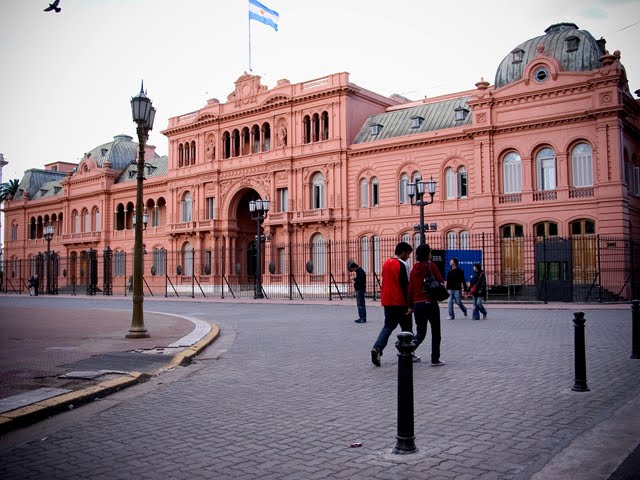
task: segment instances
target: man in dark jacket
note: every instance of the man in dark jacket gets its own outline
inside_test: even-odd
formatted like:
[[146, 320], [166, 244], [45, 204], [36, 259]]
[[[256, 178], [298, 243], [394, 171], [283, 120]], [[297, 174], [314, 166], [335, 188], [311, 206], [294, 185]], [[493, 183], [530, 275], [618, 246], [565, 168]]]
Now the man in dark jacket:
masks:
[[366, 309], [365, 304], [366, 282], [366, 273], [358, 264], [351, 260], [348, 270], [351, 272], [355, 272], [354, 287], [359, 318], [355, 320], [355, 323], [366, 323]]
[[467, 309], [462, 300], [462, 291], [467, 291], [467, 285], [463, 270], [458, 266], [459, 262], [455, 257], [450, 260], [450, 269], [447, 274], [446, 283], [446, 287], [450, 295], [448, 301], [448, 319], [451, 320], [455, 319], [454, 308], [454, 302], [460, 308], [463, 313], [464, 317], [467, 317]]
[[413, 250], [412, 246], [405, 242], [400, 242], [395, 249], [395, 257], [387, 259], [382, 267], [381, 304], [384, 309], [384, 324], [371, 352], [372, 363], [377, 366], [381, 365], [380, 358], [391, 334], [395, 328], [400, 324], [402, 331], [412, 331], [412, 320], [408, 310], [409, 306], [408, 299], [409, 267], [407, 262]]

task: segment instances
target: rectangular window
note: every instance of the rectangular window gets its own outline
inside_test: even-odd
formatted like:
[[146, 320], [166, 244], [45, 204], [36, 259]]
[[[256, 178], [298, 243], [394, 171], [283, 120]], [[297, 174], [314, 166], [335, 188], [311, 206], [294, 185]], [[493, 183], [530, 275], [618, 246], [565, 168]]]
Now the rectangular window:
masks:
[[592, 157], [591, 155], [574, 155], [572, 159], [572, 164], [573, 186], [577, 188], [582, 187], [589, 187], [593, 186]]
[[114, 259], [113, 272], [114, 276], [125, 276], [125, 266], [126, 256], [125, 252], [121, 251], [115, 251], [113, 258]]
[[160, 214], [160, 210], [158, 207], [154, 207], [151, 211], [150, 219], [151, 223], [151, 226], [154, 227], [160, 226], [160, 220], [161, 216]]
[[466, 198], [467, 196], [467, 172], [465, 171], [459, 171], [458, 174], [458, 198]]
[[555, 190], [556, 188], [555, 158], [546, 158], [541, 160], [540, 165], [541, 171], [538, 180], [538, 186], [540, 191]]
[[364, 208], [368, 207], [368, 183], [366, 179], [362, 179], [360, 183], [360, 208]]
[[206, 199], [207, 203], [207, 219], [211, 220], [216, 218], [216, 213], [215, 208], [216, 206], [215, 201], [215, 197], [209, 197]]
[[379, 187], [377, 179], [373, 181], [372, 180], [371, 191], [371, 203], [372, 207], [378, 206], [379, 204]]
[[322, 186], [320, 185], [314, 185], [313, 188], [313, 208], [316, 209], [324, 208], [323, 203], [323, 197]]
[[153, 266], [157, 275], [165, 275], [165, 270], [166, 250], [162, 249], [155, 249], [153, 252]]
[[633, 186], [632, 193], [636, 195], [640, 194], [640, 169], [638, 166], [634, 166], [636, 167], [633, 167]]
[[454, 173], [452, 169], [448, 169], [446, 173], [446, 197], [447, 199], [451, 199], [455, 198], [455, 187], [456, 189]]
[[204, 265], [204, 269], [203, 274], [208, 275], [212, 273], [212, 267], [211, 269], [212, 263], [212, 252], [209, 250], [205, 251]]
[[288, 188], [279, 188], [277, 189], [278, 201], [277, 206], [278, 212], [287, 212], [288, 210]]

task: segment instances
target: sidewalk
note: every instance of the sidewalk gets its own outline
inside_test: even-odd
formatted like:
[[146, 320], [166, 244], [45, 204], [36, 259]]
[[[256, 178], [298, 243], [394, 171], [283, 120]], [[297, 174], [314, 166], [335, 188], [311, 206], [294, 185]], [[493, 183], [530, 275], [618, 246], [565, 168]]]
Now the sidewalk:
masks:
[[0, 433], [29, 424], [69, 408], [73, 408], [123, 388], [145, 381], [167, 369], [189, 362], [198, 352], [214, 340], [219, 331], [217, 327], [191, 317], [146, 312], [143, 320], [152, 337], [140, 339], [129, 339], [125, 337], [131, 324], [131, 310], [103, 309], [57, 309], [48, 307], [6, 307], [2, 310], [4, 318], [0, 326]]

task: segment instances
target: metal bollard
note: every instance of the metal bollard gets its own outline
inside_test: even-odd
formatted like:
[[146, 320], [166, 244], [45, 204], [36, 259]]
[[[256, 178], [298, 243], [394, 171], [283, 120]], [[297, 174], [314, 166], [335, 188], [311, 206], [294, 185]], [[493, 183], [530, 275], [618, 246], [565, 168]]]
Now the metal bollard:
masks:
[[633, 300], [632, 303], [632, 353], [630, 358], [635, 359], [640, 359], [640, 300]]
[[575, 347], [575, 382], [572, 390], [581, 392], [590, 390], [587, 385], [586, 366], [585, 330], [585, 323], [584, 312], [575, 312], [573, 321], [575, 326], [575, 333], [574, 337]]
[[415, 443], [414, 426], [414, 408], [413, 385], [413, 361], [411, 356], [413, 335], [411, 332], [402, 332], [396, 336], [399, 337], [395, 347], [399, 350], [398, 357], [398, 408], [397, 417], [398, 421], [397, 430], [397, 443], [392, 453], [399, 454], [404, 454], [415, 453], [417, 450]]

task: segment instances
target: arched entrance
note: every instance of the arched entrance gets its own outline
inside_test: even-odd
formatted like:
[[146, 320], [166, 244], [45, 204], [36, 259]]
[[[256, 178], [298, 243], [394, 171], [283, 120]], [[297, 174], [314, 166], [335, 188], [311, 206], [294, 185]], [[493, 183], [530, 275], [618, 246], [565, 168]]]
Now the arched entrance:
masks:
[[[258, 192], [250, 188], [246, 188], [238, 191], [230, 205], [229, 218], [230, 219], [228, 237], [231, 241], [229, 251], [229, 281], [244, 290], [252, 290], [255, 286], [257, 269], [257, 244], [256, 239], [258, 226], [256, 221], [252, 219], [249, 209], [249, 202], [263, 197]], [[261, 241], [261, 273], [265, 273], [265, 244]], [[235, 218], [235, 224], [230, 220]], [[260, 231], [264, 234], [264, 230]]]

